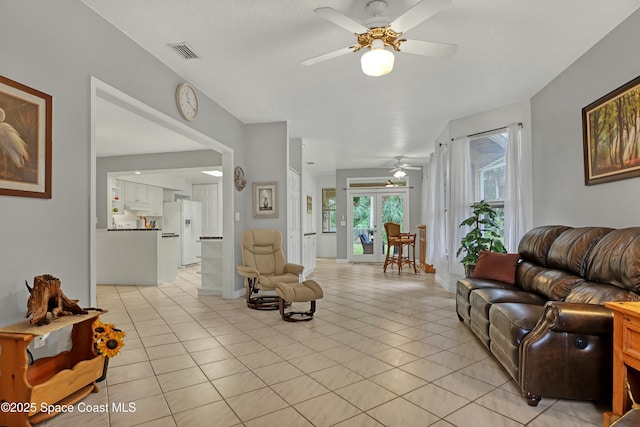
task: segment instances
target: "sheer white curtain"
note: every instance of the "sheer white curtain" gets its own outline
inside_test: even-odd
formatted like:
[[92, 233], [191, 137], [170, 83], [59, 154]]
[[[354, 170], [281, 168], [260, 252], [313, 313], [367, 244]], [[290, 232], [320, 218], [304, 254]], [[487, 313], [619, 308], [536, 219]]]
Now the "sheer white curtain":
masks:
[[447, 250], [445, 238], [445, 204], [444, 179], [446, 168], [448, 161], [448, 152], [446, 146], [440, 146], [438, 150], [430, 157], [430, 180], [427, 222], [427, 248], [426, 259], [427, 263], [434, 265], [442, 265], [446, 260], [446, 250]]
[[518, 244], [521, 238], [532, 226], [532, 168], [531, 163], [532, 159], [531, 148], [529, 144], [523, 141], [520, 124], [513, 123], [507, 127], [506, 166], [504, 211], [505, 209], [505, 227], [504, 234], [505, 246], [508, 252], [513, 253], [517, 252]]
[[456, 257], [456, 253], [460, 245], [461, 239], [468, 231], [465, 227], [459, 228], [460, 223], [470, 216], [472, 200], [470, 152], [469, 138], [466, 137], [457, 139], [451, 142], [449, 146], [450, 155], [448, 181], [447, 190], [449, 194], [449, 203], [447, 227], [447, 241], [449, 265], [449, 271], [451, 274], [464, 275], [464, 269], [462, 265], [459, 261], [462, 257]]

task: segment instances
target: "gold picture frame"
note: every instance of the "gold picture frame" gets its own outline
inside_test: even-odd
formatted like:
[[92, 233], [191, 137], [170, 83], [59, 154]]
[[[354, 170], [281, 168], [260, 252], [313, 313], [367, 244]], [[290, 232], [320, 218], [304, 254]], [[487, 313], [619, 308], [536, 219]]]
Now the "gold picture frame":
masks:
[[253, 183], [253, 214], [254, 218], [278, 218], [278, 199], [277, 182], [261, 182], [259, 183]]
[[585, 185], [593, 185], [640, 176], [640, 152], [637, 148], [637, 142], [640, 137], [640, 119], [638, 115], [640, 108], [640, 76], [595, 101], [582, 109], [583, 139]]
[[0, 195], [42, 198], [51, 199], [52, 146], [52, 97], [44, 93], [0, 75]]

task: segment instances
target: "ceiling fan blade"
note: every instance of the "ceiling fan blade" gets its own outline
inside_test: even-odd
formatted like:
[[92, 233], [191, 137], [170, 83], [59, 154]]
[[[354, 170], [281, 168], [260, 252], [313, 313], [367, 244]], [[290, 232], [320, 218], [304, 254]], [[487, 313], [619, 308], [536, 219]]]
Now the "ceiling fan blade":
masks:
[[423, 169], [421, 167], [413, 166], [407, 166], [403, 167], [403, 169], [412, 170], [419, 170]]
[[314, 57], [299, 62], [303, 65], [307, 66], [312, 65], [331, 59], [353, 52], [348, 46], [344, 48], [340, 49]]
[[315, 13], [352, 33], [364, 33], [368, 31], [368, 28], [364, 26], [334, 9], [330, 7], [322, 7], [314, 10]]
[[390, 25], [397, 32], [405, 32], [415, 27], [451, 4], [451, 0], [422, 0], [415, 5], [399, 17], [394, 20]]
[[457, 51], [457, 45], [444, 43], [415, 40], [408, 40], [401, 44], [400, 51], [402, 52], [426, 56], [433, 56], [446, 57], [451, 56]]

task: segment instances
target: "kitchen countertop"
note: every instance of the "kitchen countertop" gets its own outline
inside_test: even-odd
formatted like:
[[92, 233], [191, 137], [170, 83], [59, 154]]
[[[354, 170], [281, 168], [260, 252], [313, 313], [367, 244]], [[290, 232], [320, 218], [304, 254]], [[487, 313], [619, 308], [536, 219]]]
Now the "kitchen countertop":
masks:
[[161, 229], [157, 229], [137, 228], [118, 228], [116, 229], [110, 228], [106, 230], [109, 231], [161, 231]]

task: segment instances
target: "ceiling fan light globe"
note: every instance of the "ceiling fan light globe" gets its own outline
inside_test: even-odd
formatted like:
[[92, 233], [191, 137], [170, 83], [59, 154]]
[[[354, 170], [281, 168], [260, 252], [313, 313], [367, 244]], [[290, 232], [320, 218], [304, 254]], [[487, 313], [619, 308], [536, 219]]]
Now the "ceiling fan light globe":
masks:
[[399, 170], [395, 172], [393, 176], [397, 179], [403, 178], [406, 174], [404, 171], [400, 170]]
[[393, 53], [383, 48], [372, 48], [361, 56], [361, 65], [363, 73], [370, 76], [383, 76], [390, 73], [392, 71], [394, 63], [394, 57]]

